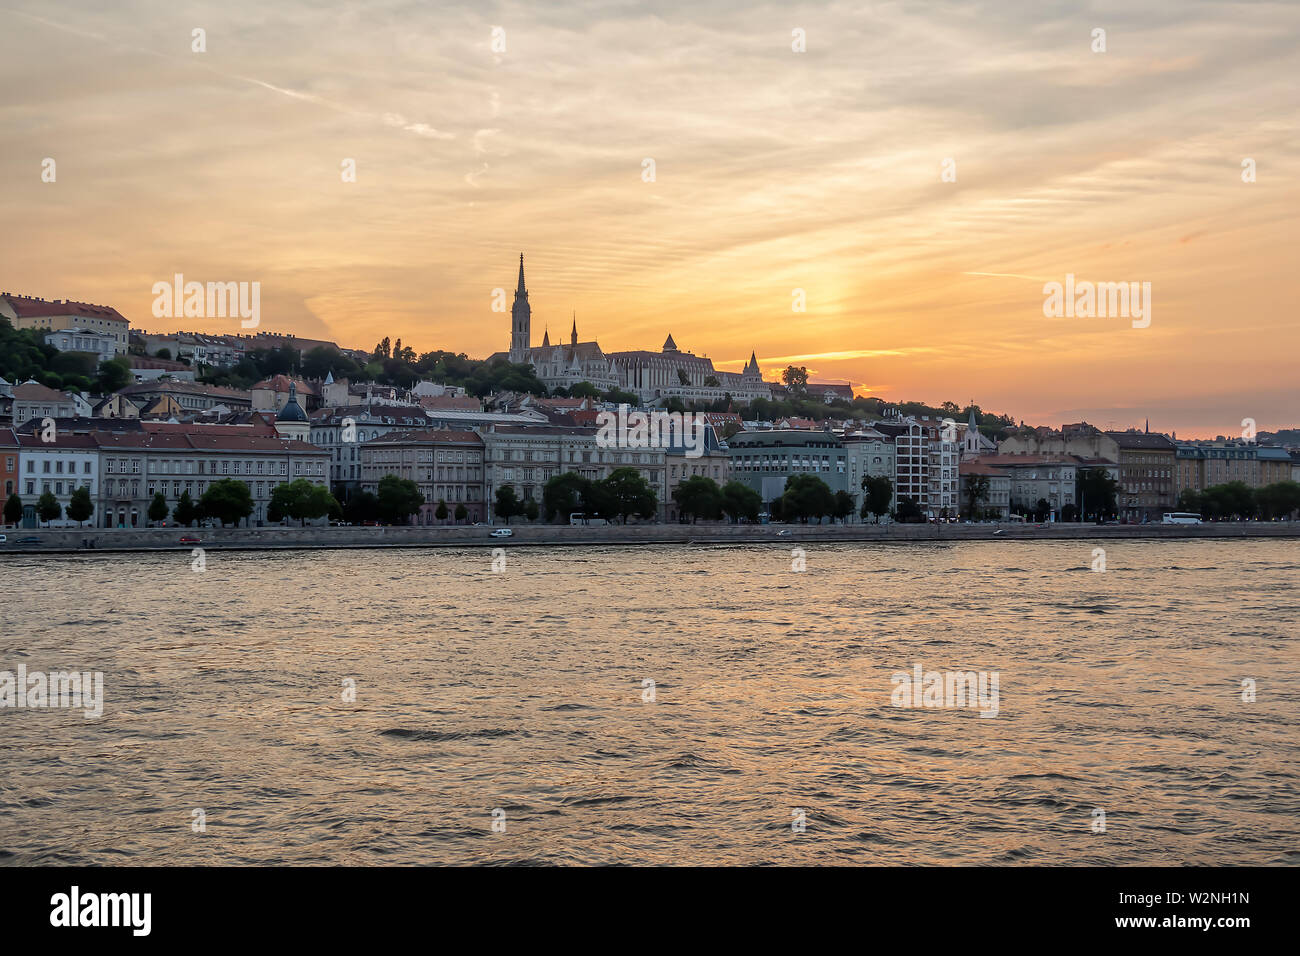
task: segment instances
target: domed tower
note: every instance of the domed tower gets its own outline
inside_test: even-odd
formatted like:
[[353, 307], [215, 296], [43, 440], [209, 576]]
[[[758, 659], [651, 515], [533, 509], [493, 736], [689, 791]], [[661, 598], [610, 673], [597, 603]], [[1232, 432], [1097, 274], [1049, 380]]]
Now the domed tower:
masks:
[[309, 418], [297, 400], [296, 383], [290, 381], [289, 396], [284, 406], [277, 415], [275, 423], [275, 428], [278, 434], [284, 438], [306, 441], [309, 434]]
[[526, 361], [530, 345], [530, 328], [531, 312], [525, 285], [523, 256], [521, 252], [517, 287], [512, 308], [512, 332], [510, 352], [510, 359], [514, 362]]

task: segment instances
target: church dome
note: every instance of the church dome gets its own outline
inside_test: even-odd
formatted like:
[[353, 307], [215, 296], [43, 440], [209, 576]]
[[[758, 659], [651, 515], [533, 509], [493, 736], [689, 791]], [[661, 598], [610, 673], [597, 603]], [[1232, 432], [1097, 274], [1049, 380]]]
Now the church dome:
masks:
[[309, 419], [305, 412], [298, 403], [296, 395], [296, 383], [291, 382], [289, 396], [284, 406], [276, 416], [276, 422], [296, 422], [307, 423]]

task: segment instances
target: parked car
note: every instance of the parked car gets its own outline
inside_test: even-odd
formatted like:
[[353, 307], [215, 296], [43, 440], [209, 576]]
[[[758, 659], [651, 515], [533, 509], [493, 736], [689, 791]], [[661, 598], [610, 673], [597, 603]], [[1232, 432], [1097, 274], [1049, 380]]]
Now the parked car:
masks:
[[8, 539], [7, 540], [7, 535], [3, 534], [0, 534], [0, 543], [6, 543]]
[[777, 536], [787, 536], [791, 534], [790, 529], [782, 529], [777, 531]]
[[501, 538], [513, 536], [513, 530], [509, 528], [498, 528], [490, 531], [490, 536]]
[[31, 536], [29, 535], [17, 540], [16, 544], [39, 544], [43, 541], [39, 536]]
[[196, 545], [201, 543], [201, 539], [199, 537], [191, 535], [184, 535], [179, 539], [179, 543], [184, 544]]

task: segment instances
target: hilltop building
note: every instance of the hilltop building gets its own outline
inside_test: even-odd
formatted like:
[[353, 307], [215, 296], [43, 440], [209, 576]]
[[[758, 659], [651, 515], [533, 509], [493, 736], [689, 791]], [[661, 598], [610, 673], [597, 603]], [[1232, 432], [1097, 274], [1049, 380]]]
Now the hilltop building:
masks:
[[643, 401], [652, 402], [677, 397], [684, 401], [715, 401], [729, 395], [738, 402], [772, 398], [771, 386], [763, 380], [755, 353], [740, 374], [715, 369], [711, 360], [679, 349], [670, 333], [659, 353], [643, 350], [605, 353], [596, 340], [580, 342], [574, 315], [568, 343], [552, 343], [547, 328], [540, 346], [531, 346], [531, 310], [521, 254], [512, 312], [510, 351], [496, 353], [489, 359], [507, 359], [512, 362], [532, 364], [535, 374], [550, 389], [571, 387], [585, 381], [604, 392], [615, 387], [635, 394]]

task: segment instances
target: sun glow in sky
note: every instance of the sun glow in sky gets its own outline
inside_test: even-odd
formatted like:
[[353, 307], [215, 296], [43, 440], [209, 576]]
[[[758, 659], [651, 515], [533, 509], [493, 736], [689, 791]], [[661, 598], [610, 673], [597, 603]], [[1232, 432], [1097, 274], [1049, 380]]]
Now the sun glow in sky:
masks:
[[[154, 319], [151, 288], [157, 280], [260, 281], [263, 327], [369, 348], [386, 334], [421, 351], [442, 348], [482, 357], [509, 346], [509, 315], [490, 311], [494, 288], [513, 288], [519, 252], [525, 252], [535, 343], [545, 330], [566, 338], [575, 311], [580, 335], [612, 350], [659, 347], [670, 332], [679, 346], [737, 371], [754, 349], [769, 379], [790, 362], [888, 400], [967, 401], [1035, 423], [1141, 424], [1186, 436], [1237, 433], [1245, 416], [1267, 429], [1300, 424], [1300, 324], [1296, 323], [1300, 6], [1288, 3], [1142, 2], [940, 3], [526, 3], [66, 2], [10, 0], [0, 10], [0, 290], [114, 305], [139, 328], [240, 332], [238, 320]], [[1072, 273], [1087, 280], [1151, 282], [1152, 325], [1135, 330], [1125, 318], [1044, 318], [1042, 286]], [[57, 182], [40, 181], [43, 158], [57, 160]], [[191, 52], [193, 29], [206, 30], [206, 53]], [[343, 160], [356, 160], [357, 182], [342, 182]], [[791, 50], [794, 29], [806, 31], [806, 53]], [[1256, 161], [1257, 182], [1242, 182], [1245, 158]], [[1106, 52], [1093, 52], [1093, 29], [1106, 30]], [[807, 311], [792, 311], [793, 289], [805, 292]], [[956, 182], [940, 179], [944, 159], [955, 162]], [[655, 160], [655, 181], [642, 181], [643, 159]], [[491, 48], [496, 26], [504, 29], [504, 53]]]

